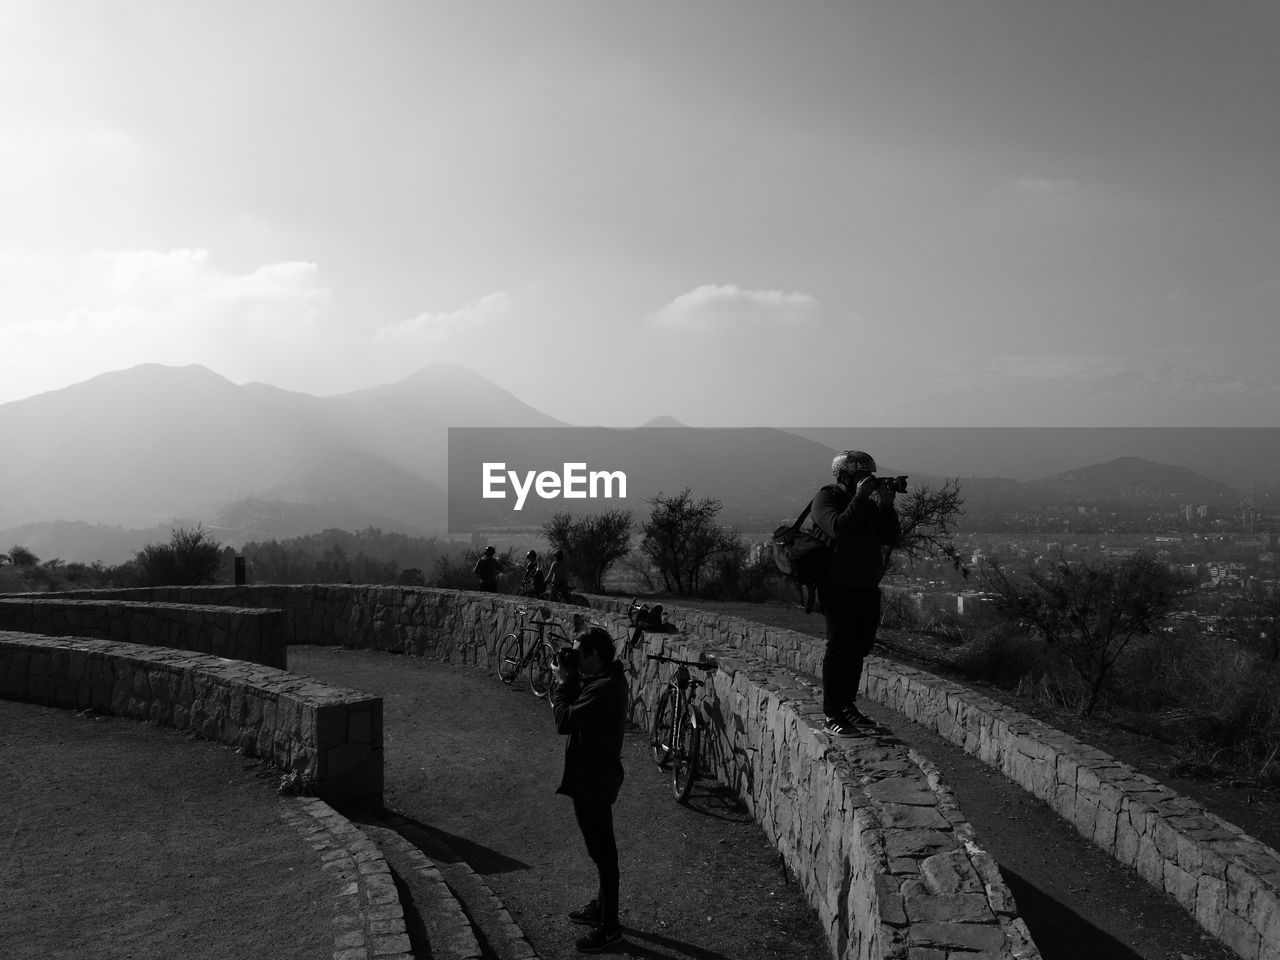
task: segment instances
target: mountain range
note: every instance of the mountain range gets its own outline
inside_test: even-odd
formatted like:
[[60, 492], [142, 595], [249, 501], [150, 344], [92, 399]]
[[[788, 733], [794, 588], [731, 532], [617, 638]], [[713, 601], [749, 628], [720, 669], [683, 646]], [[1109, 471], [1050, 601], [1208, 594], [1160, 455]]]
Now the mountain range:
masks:
[[[793, 518], [816, 487], [827, 480], [832, 449], [854, 444], [876, 452], [884, 473], [914, 473], [913, 482], [965, 475], [962, 465], [986, 470], [965, 481], [965, 497], [1226, 500], [1246, 483], [1267, 483], [1280, 474], [1278, 431], [1146, 432], [1127, 438], [1133, 455], [1095, 456], [1118, 449], [1115, 431], [1004, 431], [1003, 441], [987, 432], [868, 429], [789, 431], [770, 428], [695, 430], [661, 416], [634, 430], [581, 430], [547, 416], [485, 378], [457, 365], [433, 364], [401, 381], [338, 396], [317, 397], [258, 383], [237, 385], [204, 367], [147, 365], [101, 375], [67, 388], [0, 405], [0, 550], [19, 542], [43, 556], [119, 563], [177, 518], [202, 523], [226, 543], [301, 535], [333, 527], [426, 534], [446, 528], [448, 483], [478, 483], [478, 466], [459, 477], [460, 465], [471, 455], [531, 466], [564, 459], [567, 448], [594, 465], [629, 471], [628, 508], [644, 513], [643, 501], [660, 491], [718, 497], [726, 504], [722, 519], [748, 529], [764, 529]], [[530, 511], [517, 516], [493, 503], [479, 503], [481, 514], [462, 512], [454, 530], [538, 524], [555, 509], [611, 506], [610, 502], [560, 500], [530, 502]], [[1026, 478], [1026, 461], [1064, 464], [1052, 474]], [[1194, 468], [1207, 459], [1219, 469], [1205, 476]], [[500, 445], [484, 453], [485, 432]]]

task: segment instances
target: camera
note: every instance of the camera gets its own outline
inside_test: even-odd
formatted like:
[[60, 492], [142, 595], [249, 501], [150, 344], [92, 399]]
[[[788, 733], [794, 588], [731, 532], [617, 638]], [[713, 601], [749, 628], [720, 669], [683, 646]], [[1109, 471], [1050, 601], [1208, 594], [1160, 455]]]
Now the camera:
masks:
[[897, 493], [905, 493], [907, 490], [907, 483], [908, 477], [905, 475], [894, 477], [884, 477], [878, 478], [878, 488], [891, 490]]
[[567, 673], [575, 673], [579, 671], [580, 665], [580, 655], [578, 651], [572, 647], [565, 646], [558, 650], [554, 654], [553, 659], [554, 665]]

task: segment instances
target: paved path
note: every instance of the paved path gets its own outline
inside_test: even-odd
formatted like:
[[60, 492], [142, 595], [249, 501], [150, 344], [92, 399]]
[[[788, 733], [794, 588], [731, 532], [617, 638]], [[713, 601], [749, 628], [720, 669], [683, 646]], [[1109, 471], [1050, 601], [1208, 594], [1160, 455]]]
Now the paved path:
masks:
[[[522, 690], [507, 688], [474, 667], [330, 648], [291, 648], [291, 669], [384, 695], [387, 705], [387, 803], [440, 831], [502, 897], [544, 957], [571, 956], [555, 952], [572, 932], [559, 914], [590, 888], [590, 865], [581, 853], [567, 800], [550, 795], [559, 776], [561, 740], [552, 733], [548, 707]], [[929, 757], [953, 787], [982, 844], [993, 853], [1046, 960], [1234, 960], [1234, 954], [1204, 932], [1173, 899], [1159, 892], [1079, 836], [1069, 824], [996, 771], [892, 711], [873, 704], [865, 706], [891, 732]], [[717, 957], [715, 927], [727, 919], [738, 925], [795, 887], [782, 887], [775, 854], [752, 823], [724, 843], [752, 851], [742, 865], [733, 865], [704, 842], [718, 824], [705, 789], [692, 811], [673, 806], [663, 779], [646, 756], [640, 737], [630, 737], [626, 756], [628, 777], [619, 808], [625, 894], [631, 923], [659, 932], [672, 941], [665, 956]], [[785, 917], [770, 918], [761, 929], [815, 930], [812, 914], [800, 903]], [[649, 869], [647, 885], [637, 889], [634, 878], [642, 863]], [[820, 938], [810, 950], [789, 956], [826, 956]], [[717, 811], [742, 821], [741, 811]]]
[[[387, 806], [415, 820], [442, 849], [467, 862], [496, 893], [544, 960], [577, 957], [572, 941], [583, 932], [563, 916], [594, 894], [594, 870], [585, 854], [568, 799], [553, 794], [561, 772], [563, 739], [555, 734], [548, 705], [519, 687], [509, 688], [477, 668], [375, 652], [314, 647], [290, 647], [290, 670], [383, 696]], [[677, 806], [639, 735], [628, 735], [623, 758], [627, 776], [615, 812], [622, 870], [622, 921], [627, 930], [628, 955], [663, 960], [827, 960], [825, 936], [795, 883], [787, 883], [777, 854], [748, 815], [708, 784], [700, 784], [689, 807]]]

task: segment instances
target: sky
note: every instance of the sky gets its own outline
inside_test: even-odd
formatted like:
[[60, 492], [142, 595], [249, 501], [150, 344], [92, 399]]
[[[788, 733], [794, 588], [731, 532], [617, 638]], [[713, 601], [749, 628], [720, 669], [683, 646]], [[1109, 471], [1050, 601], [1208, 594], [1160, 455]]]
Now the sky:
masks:
[[0, 404], [141, 363], [202, 364], [230, 379], [330, 396], [400, 379], [436, 360], [462, 364], [564, 422], [628, 427], [665, 413], [693, 426], [1278, 426], [1280, 414], [1280, 4], [1264, 0], [1013, 0], [530, 2], [142, 0], [4, 0], [0, 5]]

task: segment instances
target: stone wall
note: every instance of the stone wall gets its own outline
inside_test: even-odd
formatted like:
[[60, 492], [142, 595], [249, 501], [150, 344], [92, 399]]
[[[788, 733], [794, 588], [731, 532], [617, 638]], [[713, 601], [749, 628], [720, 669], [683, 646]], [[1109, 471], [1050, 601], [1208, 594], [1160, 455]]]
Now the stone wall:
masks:
[[[652, 634], [625, 656], [633, 700], [652, 706], [663, 688], [667, 667], [645, 657], [646, 652], [719, 661], [703, 700], [711, 771], [739, 793], [816, 908], [836, 958], [926, 960], [964, 951], [1029, 960], [1038, 957], [993, 859], [975, 844], [971, 830], [936, 774], [895, 739], [882, 735], [842, 740], [821, 732], [820, 694], [812, 681], [749, 650], [735, 649], [718, 638]], [[257, 604], [287, 609], [291, 641], [389, 649], [493, 669], [500, 638], [517, 627], [520, 600], [489, 594], [404, 588], [328, 586], [295, 587], [187, 588], [128, 592], [131, 600]], [[571, 630], [574, 616], [602, 622], [621, 644], [628, 632], [620, 610], [544, 605]]]
[[[1208, 931], [1246, 960], [1280, 960], [1280, 853], [1185, 797], [1101, 751], [968, 688], [930, 673], [872, 656], [864, 672], [862, 692], [934, 731], [995, 768], [1052, 807], [1084, 836], [1158, 888], [1170, 894]], [[819, 676], [824, 643], [820, 638], [686, 608], [668, 608], [668, 617], [690, 636], [722, 638], [727, 644], [812, 676]], [[601, 599], [601, 605], [617, 610], [625, 609], [624, 601]]]
[[219, 606], [203, 604], [149, 603], [121, 600], [68, 599], [60, 595], [42, 595], [0, 599], [0, 630], [59, 636], [73, 636], [112, 640], [195, 651], [285, 669], [287, 665], [286, 618], [282, 610]]
[[265, 758], [314, 787], [318, 796], [336, 806], [381, 806], [383, 784], [382, 701], [362, 693], [297, 676], [278, 669], [199, 653], [106, 640], [0, 632], [0, 696], [65, 708], [94, 709], [189, 731], [203, 738], [237, 746], [249, 755]]
[[[1020, 713], [934, 675], [871, 656], [864, 674], [864, 693], [900, 711], [992, 765], [1050, 805], [1088, 838], [1157, 887], [1171, 894], [1209, 931], [1247, 960], [1280, 960], [1280, 854], [1202, 807], [1104, 753]], [[408, 588], [327, 586], [279, 587], [162, 588], [139, 599], [281, 607], [291, 612], [290, 642], [368, 646], [492, 665], [495, 640], [514, 626], [514, 601], [494, 595]], [[686, 641], [698, 640], [803, 676], [819, 676], [823, 645], [820, 638], [689, 608], [668, 607], [667, 613]], [[607, 621], [622, 638], [626, 600], [594, 597], [587, 615]], [[566, 620], [583, 609], [556, 605], [555, 613]]]
[[973, 830], [934, 768], [898, 740], [880, 730], [855, 738], [836, 738], [822, 731], [821, 691], [813, 681], [741, 650], [675, 635], [650, 635], [627, 658], [633, 693], [655, 704], [672, 667], [644, 656], [651, 653], [716, 663], [700, 701], [708, 726], [704, 746], [711, 771], [742, 798], [819, 913], [835, 957], [898, 958], [916, 960], [961, 956], [1036, 958], [1040, 957], [993, 858], [976, 844]]

